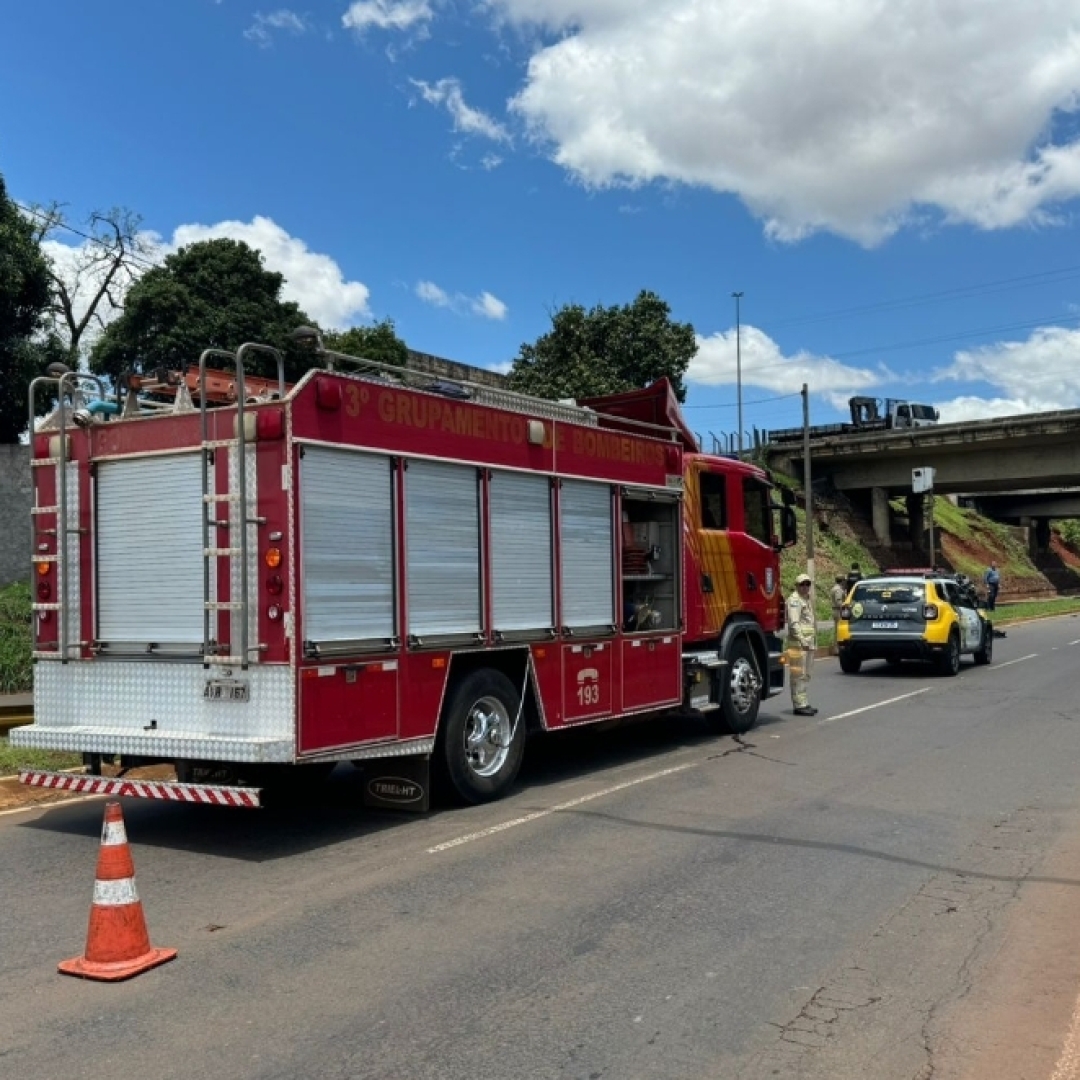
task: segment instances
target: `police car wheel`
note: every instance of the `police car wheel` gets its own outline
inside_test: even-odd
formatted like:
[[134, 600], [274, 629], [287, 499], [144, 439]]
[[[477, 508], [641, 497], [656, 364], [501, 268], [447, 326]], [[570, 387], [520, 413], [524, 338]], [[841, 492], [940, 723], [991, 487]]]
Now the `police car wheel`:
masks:
[[952, 677], [957, 675], [960, 669], [960, 642], [958, 634], [954, 631], [950, 636], [945, 649], [938, 659], [938, 671], [941, 676]]

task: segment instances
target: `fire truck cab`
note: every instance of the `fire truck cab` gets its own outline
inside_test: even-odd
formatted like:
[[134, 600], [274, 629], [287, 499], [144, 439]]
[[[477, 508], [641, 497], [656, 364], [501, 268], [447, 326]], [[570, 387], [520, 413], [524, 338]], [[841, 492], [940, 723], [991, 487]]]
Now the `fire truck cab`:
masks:
[[[11, 732], [14, 745], [81, 752], [90, 770], [80, 777], [27, 769], [25, 784], [228, 805], [259, 806], [261, 785], [286, 766], [361, 765], [373, 801], [426, 808], [429, 766], [457, 799], [474, 803], [503, 795], [518, 774], [528, 733], [678, 710], [697, 709], [717, 731], [742, 732], [753, 726], [761, 700], [782, 686], [778, 551], [796, 539], [791, 498], [775, 505], [770, 477], [752, 464], [700, 453], [667, 384], [569, 406], [466, 382], [450, 382], [329, 352], [311, 330], [317, 365], [292, 387], [285, 383], [282, 355], [267, 346], [247, 343], [234, 354], [208, 349], [188, 371], [130, 376], [114, 401], [95, 377], [67, 372], [35, 380], [31, 390], [35, 723]], [[135, 781], [122, 775], [127, 767], [163, 762], [175, 766], [175, 781]], [[254, 379], [244, 369], [259, 354], [276, 363], [277, 378]], [[34, 396], [55, 393], [57, 409], [35, 428]], [[112, 758], [121, 776], [101, 775]]]

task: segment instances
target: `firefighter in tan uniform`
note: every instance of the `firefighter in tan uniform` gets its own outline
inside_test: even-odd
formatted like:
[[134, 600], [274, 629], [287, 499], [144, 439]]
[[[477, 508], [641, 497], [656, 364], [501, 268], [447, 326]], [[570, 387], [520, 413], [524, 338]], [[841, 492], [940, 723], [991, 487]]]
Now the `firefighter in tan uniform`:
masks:
[[811, 577], [801, 573], [796, 579], [794, 592], [788, 597], [786, 604], [787, 647], [786, 652], [789, 670], [793, 711], [795, 715], [806, 716], [816, 715], [818, 710], [809, 705], [808, 691], [812, 668], [816, 635], [816, 620], [810, 600]]

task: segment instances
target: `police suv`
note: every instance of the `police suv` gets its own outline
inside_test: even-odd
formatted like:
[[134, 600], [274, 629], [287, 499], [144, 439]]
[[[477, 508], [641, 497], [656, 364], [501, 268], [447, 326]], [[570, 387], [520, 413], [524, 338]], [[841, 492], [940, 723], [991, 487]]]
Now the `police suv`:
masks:
[[976, 664], [989, 664], [992, 658], [993, 626], [980, 608], [974, 585], [965, 575], [949, 575], [936, 571], [904, 570], [864, 579], [853, 586], [842, 608], [837, 639], [840, 667], [847, 674], [857, 674], [865, 660], [882, 659], [894, 666], [905, 660], [932, 661], [940, 675], [956, 676], [963, 656], [971, 656]]

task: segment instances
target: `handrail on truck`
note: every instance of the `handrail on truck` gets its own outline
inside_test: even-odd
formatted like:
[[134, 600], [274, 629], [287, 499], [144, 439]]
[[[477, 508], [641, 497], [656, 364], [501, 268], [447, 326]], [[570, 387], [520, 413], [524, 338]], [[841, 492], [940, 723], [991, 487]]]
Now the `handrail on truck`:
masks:
[[[69, 370], [62, 363], [48, 367], [51, 374], [35, 377], [31, 382], [28, 393], [28, 436], [30, 444], [30, 459], [33, 466], [36, 411], [36, 394], [39, 387], [46, 384], [56, 384], [58, 428], [56, 528], [57, 604], [57, 650], [63, 663], [68, 663], [68, 597], [67, 544], [68, 533], [72, 531], [68, 526], [67, 499], [67, 445], [65, 391], [70, 395], [74, 418], [77, 422], [79, 401], [82, 395], [81, 382], [94, 383], [102, 400], [107, 397], [102, 379], [93, 374]], [[36, 516], [31, 514], [31, 550], [32, 556], [30, 589], [32, 610], [37, 608], [36, 572], [38, 536]]]

